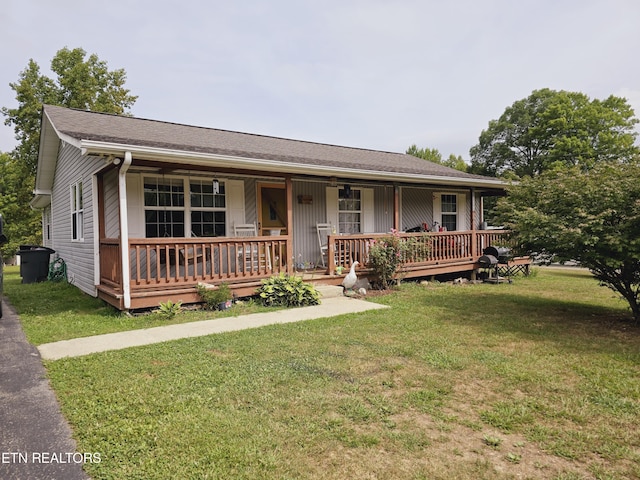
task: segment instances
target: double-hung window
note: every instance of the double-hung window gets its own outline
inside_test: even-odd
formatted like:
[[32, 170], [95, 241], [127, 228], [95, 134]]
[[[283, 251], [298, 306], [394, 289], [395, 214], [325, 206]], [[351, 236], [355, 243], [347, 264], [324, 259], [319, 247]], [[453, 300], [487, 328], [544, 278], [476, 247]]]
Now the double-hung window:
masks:
[[84, 241], [83, 204], [83, 195], [82, 182], [79, 181], [71, 185], [70, 192], [70, 203], [71, 219], [72, 241]]
[[454, 231], [458, 230], [458, 195], [454, 194], [441, 194], [440, 197], [441, 226], [448, 231]]
[[177, 178], [168, 178], [144, 177], [144, 186], [145, 224], [145, 233], [147, 238], [160, 237], [185, 237], [185, 196], [183, 179]]
[[216, 181], [216, 189], [213, 181], [204, 179], [197, 179], [195, 180], [190, 180], [190, 205], [191, 211], [190, 215], [192, 236], [201, 237], [217, 237], [226, 235], [226, 206], [225, 183]]
[[362, 232], [362, 193], [360, 189], [342, 188], [338, 190], [338, 215], [339, 233], [354, 234]]

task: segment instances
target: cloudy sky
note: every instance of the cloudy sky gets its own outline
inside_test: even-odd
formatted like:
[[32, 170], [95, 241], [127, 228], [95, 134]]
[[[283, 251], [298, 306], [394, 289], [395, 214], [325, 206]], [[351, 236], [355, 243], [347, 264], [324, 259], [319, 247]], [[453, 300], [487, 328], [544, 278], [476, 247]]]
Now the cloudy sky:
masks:
[[[9, 86], [33, 58], [48, 76], [50, 62], [60, 48], [81, 48], [107, 62], [110, 70], [122, 68], [127, 72], [127, 87], [139, 98], [131, 112], [137, 117], [350, 146], [402, 152], [412, 144], [438, 149], [446, 158], [451, 152], [468, 160], [470, 150], [489, 121], [498, 118], [507, 106], [543, 87], [583, 92], [592, 98], [624, 95], [640, 116], [640, 2], [633, 0], [252, 0], [237, 1], [223, 0], [3, 0], [0, 10], [0, 106], [16, 107], [15, 93]], [[13, 129], [2, 124], [0, 128], [0, 151], [10, 151], [15, 145]]]

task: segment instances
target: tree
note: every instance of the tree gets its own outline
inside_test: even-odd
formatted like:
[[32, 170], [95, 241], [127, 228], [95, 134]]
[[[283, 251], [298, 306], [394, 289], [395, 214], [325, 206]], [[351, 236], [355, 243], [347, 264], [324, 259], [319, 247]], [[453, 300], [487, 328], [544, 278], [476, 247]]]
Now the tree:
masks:
[[8, 238], [8, 242], [2, 246], [2, 253], [4, 258], [12, 258], [18, 249], [20, 244], [38, 244], [40, 240], [40, 233], [41, 225], [40, 216], [29, 207], [29, 202], [32, 198], [33, 184], [33, 177], [27, 173], [21, 164], [8, 153], [0, 153], [0, 211], [5, 219], [5, 234]]
[[448, 158], [444, 159], [438, 149], [420, 148], [420, 149], [414, 144], [407, 149], [405, 153], [426, 160], [462, 171], [467, 171], [468, 166], [461, 156], [455, 156], [454, 154], [450, 154]]
[[33, 211], [29, 205], [32, 195], [37, 167], [42, 105], [49, 104], [115, 114], [126, 114], [137, 98], [124, 88], [126, 77], [124, 69], [109, 71], [106, 63], [93, 54], [85, 60], [86, 52], [79, 48], [71, 50], [65, 47], [57, 52], [51, 63], [51, 69], [57, 76], [53, 79], [41, 74], [39, 66], [33, 59], [29, 60], [27, 67], [20, 73], [18, 81], [9, 85], [16, 92], [17, 108], [2, 107], [6, 125], [13, 125], [19, 145], [9, 154], [2, 154], [0, 165], [0, 208], [5, 217], [10, 243], [3, 248], [9, 257], [14, 254], [19, 243], [27, 244], [39, 242], [41, 225], [38, 213]]
[[591, 168], [600, 161], [627, 162], [638, 154], [639, 148], [634, 144], [637, 134], [634, 128], [638, 122], [632, 109], [624, 98], [611, 96], [602, 101], [597, 99], [591, 100], [582, 93], [543, 89], [534, 91], [528, 98], [517, 101], [507, 108], [498, 120], [491, 120], [487, 129], [481, 133], [478, 144], [471, 148], [471, 172], [493, 176], [515, 176], [519, 178], [538, 175], [545, 171], [559, 166], [568, 167], [578, 165], [584, 168]]
[[457, 170], [465, 172], [468, 171], [469, 166], [468, 165], [461, 156], [457, 156], [451, 153], [448, 158], [442, 162], [444, 165]]
[[109, 71], [106, 63], [93, 54], [85, 60], [86, 52], [80, 48], [70, 50], [65, 47], [57, 52], [51, 63], [51, 69], [57, 76], [54, 80], [41, 74], [39, 65], [31, 58], [25, 70], [20, 73], [18, 82], [9, 85], [16, 92], [17, 108], [2, 107], [2, 114], [6, 116], [5, 125], [13, 125], [19, 145], [14, 153], [17, 158], [28, 166], [31, 173], [35, 174], [37, 166], [41, 109], [43, 104], [49, 104], [115, 114], [126, 114], [138, 97], [130, 95], [129, 90], [124, 88], [127, 73], [122, 69]]
[[534, 178], [530, 177], [508, 188], [508, 196], [499, 200], [497, 210], [500, 221], [513, 232], [515, 241], [524, 252], [533, 252], [540, 258], [548, 261], [555, 259], [562, 261], [575, 260], [592, 271], [595, 277], [605, 285], [617, 292], [628, 302], [635, 320], [640, 322], [640, 180], [640, 160], [631, 160], [625, 163], [601, 162], [586, 170], [578, 166], [547, 171]]

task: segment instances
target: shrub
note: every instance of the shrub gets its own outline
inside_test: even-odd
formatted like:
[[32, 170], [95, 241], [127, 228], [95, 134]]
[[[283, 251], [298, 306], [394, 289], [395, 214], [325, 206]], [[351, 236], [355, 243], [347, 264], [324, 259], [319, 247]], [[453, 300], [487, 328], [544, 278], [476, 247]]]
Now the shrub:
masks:
[[182, 308], [182, 303], [183, 302], [179, 301], [175, 303], [170, 300], [165, 301], [167, 302], [161, 302], [159, 305], [159, 310], [160, 314], [168, 319], [172, 318], [176, 315], [181, 312]]
[[221, 283], [216, 289], [209, 289], [203, 284], [198, 284], [197, 289], [198, 294], [204, 303], [207, 309], [214, 310], [220, 307], [219, 305], [233, 299], [233, 296], [230, 287], [225, 283]]
[[289, 276], [281, 273], [280, 275], [271, 277], [262, 281], [262, 285], [258, 290], [259, 297], [263, 305], [268, 306], [282, 306], [286, 307], [299, 306], [315, 305], [319, 304], [319, 294], [313, 285], [303, 282], [302, 278], [293, 276]]
[[388, 289], [392, 282], [396, 280], [402, 265], [404, 265], [408, 260], [419, 261], [425, 258], [428, 253], [428, 248], [425, 241], [420, 241], [415, 237], [401, 237], [397, 230], [392, 229], [390, 236], [370, 240], [368, 263], [383, 289]]

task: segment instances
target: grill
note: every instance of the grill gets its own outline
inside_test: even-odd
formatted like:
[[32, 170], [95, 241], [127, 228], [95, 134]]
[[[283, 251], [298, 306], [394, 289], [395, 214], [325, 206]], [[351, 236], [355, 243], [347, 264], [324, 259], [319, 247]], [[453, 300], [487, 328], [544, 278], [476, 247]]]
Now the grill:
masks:
[[506, 247], [499, 247], [491, 246], [483, 249], [483, 255], [478, 260], [479, 268], [487, 269], [489, 274], [485, 280], [486, 282], [495, 283], [501, 283], [499, 282], [505, 280], [499, 276], [499, 269], [500, 265], [506, 265], [507, 282], [511, 283], [509, 263], [512, 257], [510, 248]]
[[507, 247], [499, 247], [491, 246], [484, 249], [483, 252], [484, 255], [491, 256], [497, 258], [498, 263], [507, 264], [512, 257], [511, 253], [511, 249]]

